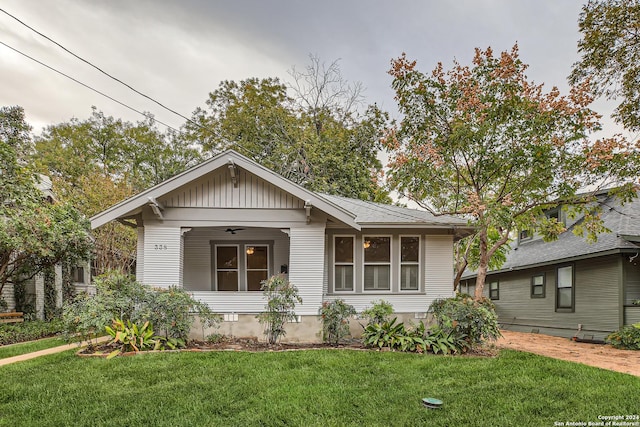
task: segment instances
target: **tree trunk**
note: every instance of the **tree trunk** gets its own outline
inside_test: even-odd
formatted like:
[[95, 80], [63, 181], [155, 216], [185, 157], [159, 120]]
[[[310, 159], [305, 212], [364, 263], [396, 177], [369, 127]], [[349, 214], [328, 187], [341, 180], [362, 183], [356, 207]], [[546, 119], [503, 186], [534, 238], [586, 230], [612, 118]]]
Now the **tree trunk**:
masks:
[[483, 291], [486, 277], [488, 269], [489, 258], [488, 249], [488, 235], [486, 227], [483, 227], [479, 233], [479, 247], [480, 253], [479, 262], [479, 266], [477, 270], [476, 284], [474, 298], [478, 302], [483, 296]]

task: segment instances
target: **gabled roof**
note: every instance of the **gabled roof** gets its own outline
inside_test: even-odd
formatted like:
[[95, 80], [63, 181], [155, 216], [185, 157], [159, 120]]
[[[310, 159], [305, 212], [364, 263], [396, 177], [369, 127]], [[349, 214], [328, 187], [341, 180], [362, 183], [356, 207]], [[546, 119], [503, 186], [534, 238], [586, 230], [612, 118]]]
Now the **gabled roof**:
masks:
[[332, 195], [324, 195], [322, 196], [336, 204], [341, 206], [356, 216], [356, 222], [364, 227], [381, 226], [387, 226], [391, 225], [396, 227], [407, 226], [413, 227], [420, 226], [431, 228], [469, 228], [466, 221], [461, 219], [450, 216], [435, 216], [426, 211], [419, 210], [355, 199]]
[[106, 210], [95, 215], [91, 219], [91, 227], [94, 229], [116, 219], [129, 217], [135, 214], [145, 205], [149, 204], [149, 198], [156, 199], [211, 172], [228, 165], [231, 160], [235, 165], [281, 188], [285, 191], [303, 200], [310, 202], [312, 206], [353, 228], [360, 230], [360, 226], [355, 221], [355, 215], [326, 199], [320, 195], [310, 191], [249, 159], [233, 150], [228, 150], [201, 163], [155, 186], [117, 204]]
[[[640, 251], [640, 207], [640, 199], [636, 198], [632, 201], [620, 206], [612, 196], [606, 196], [602, 208], [603, 225], [612, 232], [599, 234], [596, 242], [588, 243], [584, 237], [576, 236], [573, 232], [574, 226], [569, 227], [556, 241], [544, 242], [541, 238], [512, 245], [511, 251], [507, 255], [506, 261], [499, 270], [491, 271], [487, 274], [493, 274], [505, 271], [515, 270], [570, 261], [578, 259], [595, 257], [622, 251]], [[465, 272], [464, 278], [475, 277], [475, 272]]]
[[116, 219], [131, 217], [139, 213], [142, 207], [150, 203], [150, 199], [155, 200], [197, 179], [222, 167], [226, 167], [231, 163], [265, 180], [309, 204], [349, 227], [359, 230], [363, 227], [384, 227], [443, 228], [452, 229], [462, 236], [470, 229], [464, 220], [448, 216], [437, 217], [423, 211], [330, 195], [315, 193], [299, 185], [260, 165], [254, 161], [232, 150], [228, 150], [182, 173], [115, 205], [91, 218], [91, 228], [96, 228]]

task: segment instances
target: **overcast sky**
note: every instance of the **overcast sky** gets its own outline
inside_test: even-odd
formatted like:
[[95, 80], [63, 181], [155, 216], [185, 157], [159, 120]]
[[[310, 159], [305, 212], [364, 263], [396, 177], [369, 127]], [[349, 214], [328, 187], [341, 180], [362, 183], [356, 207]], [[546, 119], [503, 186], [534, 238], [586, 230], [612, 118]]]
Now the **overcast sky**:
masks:
[[[375, 102], [395, 116], [397, 112], [387, 72], [391, 60], [405, 51], [410, 59], [416, 59], [420, 70], [428, 72], [441, 60], [448, 69], [454, 58], [465, 64], [472, 58], [474, 48], [491, 46], [496, 51], [508, 50], [518, 41], [522, 60], [530, 65], [528, 77], [551, 88], [554, 84], [566, 93], [566, 78], [578, 56], [576, 47], [579, 36], [577, 22], [582, 2], [574, 0], [466, 0], [447, 1], [329, 0], [320, 1], [236, 0], [223, 1], [209, 0], [156, 1], [3, 0], [0, 7], [72, 51], [139, 90], [187, 116], [203, 105], [209, 92], [214, 91], [222, 80], [240, 80], [252, 77], [277, 77], [286, 80], [291, 67], [301, 68], [309, 63], [309, 53], [329, 62], [339, 58], [344, 78], [364, 84], [367, 104]], [[28, 121], [36, 128], [90, 115], [92, 105], [112, 116], [134, 121], [142, 119], [139, 115], [91, 91], [0, 45], [0, 105], [19, 105], [25, 108]], [[178, 128], [184, 121], [111, 80], [0, 12], [0, 41], [9, 45], [139, 110], [148, 111], [164, 122]], [[595, 108], [605, 115], [610, 115], [610, 105], [600, 101]]]

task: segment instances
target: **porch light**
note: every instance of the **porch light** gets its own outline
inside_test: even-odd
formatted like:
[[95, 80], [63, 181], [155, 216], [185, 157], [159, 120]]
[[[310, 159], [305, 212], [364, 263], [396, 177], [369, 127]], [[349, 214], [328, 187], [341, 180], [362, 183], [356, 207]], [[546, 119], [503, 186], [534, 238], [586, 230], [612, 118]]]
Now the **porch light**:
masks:
[[363, 244], [363, 246], [366, 250], [367, 249], [371, 246], [371, 242], [369, 240], [365, 240]]
[[253, 255], [254, 253], [254, 247], [248, 247], [246, 250], [247, 255]]

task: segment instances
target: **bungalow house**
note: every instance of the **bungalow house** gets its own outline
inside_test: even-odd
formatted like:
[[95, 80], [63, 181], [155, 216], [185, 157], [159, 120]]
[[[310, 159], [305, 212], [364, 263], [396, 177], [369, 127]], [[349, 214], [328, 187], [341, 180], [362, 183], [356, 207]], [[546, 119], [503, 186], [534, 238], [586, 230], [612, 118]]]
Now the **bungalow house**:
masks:
[[[598, 196], [602, 204], [604, 225], [612, 232], [599, 234], [597, 242], [589, 244], [584, 238], [574, 235], [572, 231], [581, 218], [570, 219], [562, 209], [554, 209], [546, 213], [565, 223], [567, 229], [556, 241], [545, 242], [538, 236], [521, 231], [501, 269], [488, 272], [485, 284], [485, 293], [495, 304], [501, 327], [510, 330], [541, 333], [558, 336], [601, 341], [611, 332], [623, 326], [640, 322], [640, 306], [633, 303], [640, 299], [640, 200], [636, 198], [631, 202], [620, 206], [606, 191]], [[475, 273], [467, 273], [461, 283], [461, 292], [474, 293]]]
[[380, 299], [390, 301], [401, 318], [423, 318], [432, 300], [452, 296], [453, 240], [469, 231], [464, 221], [450, 217], [435, 217], [421, 211], [311, 192], [234, 151], [226, 151], [160, 184], [107, 209], [91, 218], [92, 229], [115, 220], [137, 227], [137, 281], [158, 287], [180, 286], [224, 316], [221, 332], [238, 336], [262, 336], [262, 330], [254, 316], [264, 309], [265, 301], [260, 291], [261, 281], [281, 272], [297, 287], [303, 302], [296, 307], [298, 322], [288, 326], [287, 340], [296, 341], [316, 341], [321, 339], [318, 311], [324, 301], [341, 298], [360, 311]]

